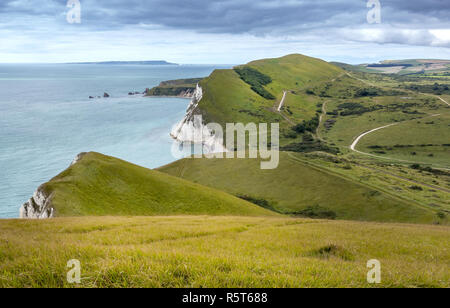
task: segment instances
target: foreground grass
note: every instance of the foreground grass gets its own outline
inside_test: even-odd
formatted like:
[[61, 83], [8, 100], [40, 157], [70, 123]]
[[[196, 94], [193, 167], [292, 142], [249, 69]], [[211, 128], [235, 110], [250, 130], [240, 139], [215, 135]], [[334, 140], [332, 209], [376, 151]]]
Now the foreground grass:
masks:
[[82, 262], [82, 283], [76, 287], [371, 287], [366, 280], [367, 269], [366, 264], [369, 259], [378, 259], [382, 266], [382, 284], [378, 287], [450, 287], [450, 274], [449, 227], [385, 224], [279, 218], [185, 216], [181, 217], [103, 217], [61, 218], [45, 221], [30, 221], [8, 220], [0, 221], [0, 287], [71, 287], [66, 283], [67, 261], [75, 258]]

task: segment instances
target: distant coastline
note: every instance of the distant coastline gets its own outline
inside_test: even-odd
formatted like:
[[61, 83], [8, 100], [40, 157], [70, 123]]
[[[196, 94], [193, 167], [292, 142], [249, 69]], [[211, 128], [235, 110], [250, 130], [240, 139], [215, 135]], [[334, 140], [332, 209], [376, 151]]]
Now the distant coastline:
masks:
[[93, 65], [162, 65], [175, 66], [179, 66], [179, 64], [167, 62], [168, 61], [106, 61], [102, 62], [81, 62], [65, 63], [68, 64], [74, 64]]

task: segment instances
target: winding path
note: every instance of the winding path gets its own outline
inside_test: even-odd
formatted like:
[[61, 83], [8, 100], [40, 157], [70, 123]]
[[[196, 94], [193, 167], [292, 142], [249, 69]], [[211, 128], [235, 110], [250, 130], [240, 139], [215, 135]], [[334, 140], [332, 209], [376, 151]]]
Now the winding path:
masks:
[[283, 96], [280, 102], [279, 106], [277, 110], [279, 111], [277, 112], [281, 112], [282, 108], [283, 108], [286, 97], [287, 91], [284, 91], [283, 94]]
[[367, 135], [379, 130], [393, 126], [398, 124], [400, 123], [395, 123], [387, 125], [377, 128], [376, 128], [364, 133], [357, 137], [350, 147], [351, 150], [359, 153], [369, 155], [374, 156], [374, 155], [362, 152], [355, 149], [360, 140]]
[[[406, 121], [398, 122], [387, 125], [377, 128], [373, 129], [358, 136], [355, 140], [350, 147], [351, 150], [355, 152], [360, 154], [377, 158], [392, 160], [401, 162], [410, 163], [421, 163], [423, 162], [418, 162], [399, 159], [398, 159], [387, 157], [380, 156], [368, 153], [357, 150], [356, 147], [363, 137], [367, 136], [367, 135], [379, 130], [394, 126], [403, 123], [410, 121], [415, 121], [413, 120], [408, 120]], [[440, 116], [442, 114], [435, 114], [423, 118], [421, 119], [426, 119], [432, 117]], [[443, 168], [443, 169], [448, 170], [447, 168]]]

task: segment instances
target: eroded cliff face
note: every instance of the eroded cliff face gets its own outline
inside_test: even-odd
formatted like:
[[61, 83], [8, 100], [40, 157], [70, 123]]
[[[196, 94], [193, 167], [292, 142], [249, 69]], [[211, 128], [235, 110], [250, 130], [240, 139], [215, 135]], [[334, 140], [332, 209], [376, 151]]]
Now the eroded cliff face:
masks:
[[217, 138], [213, 132], [205, 125], [199, 116], [199, 104], [203, 96], [203, 90], [201, 86], [197, 85], [190, 104], [182, 121], [175, 126], [170, 135], [176, 140], [183, 143], [191, 142], [192, 143], [199, 143], [199, 139], [202, 142], [205, 154], [210, 153], [216, 153], [227, 152], [226, 148], [223, 144], [223, 140]]
[[43, 219], [52, 218], [54, 215], [54, 209], [51, 204], [51, 197], [46, 194], [41, 185], [36, 191], [33, 195], [20, 209], [20, 218], [25, 219]]
[[[22, 219], [46, 219], [54, 217], [55, 211], [52, 205], [52, 196], [47, 194], [44, 189], [42, 185], [41, 185], [29, 200], [21, 206], [19, 216]], [[83, 152], [83, 153], [78, 154], [72, 162], [70, 166], [72, 166], [79, 162], [87, 153]]]

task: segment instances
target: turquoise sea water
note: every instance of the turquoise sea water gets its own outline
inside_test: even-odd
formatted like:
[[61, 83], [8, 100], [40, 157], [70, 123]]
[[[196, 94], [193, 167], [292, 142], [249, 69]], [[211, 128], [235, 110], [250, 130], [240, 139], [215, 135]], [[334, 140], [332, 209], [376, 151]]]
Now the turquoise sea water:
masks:
[[[68, 167], [76, 155], [81, 152], [95, 151], [114, 156], [146, 167], [154, 168], [174, 161], [170, 151], [173, 142], [169, 136], [172, 126], [182, 118], [189, 103], [188, 99], [168, 98], [146, 98], [141, 95], [128, 97], [128, 92], [133, 91], [143, 92], [145, 88], [154, 86], [165, 80], [194, 77], [203, 77], [209, 75], [218, 66], [155, 66], [133, 65], [126, 66], [108, 65], [0, 65], [0, 218], [14, 218], [18, 216], [20, 206], [29, 198], [39, 185], [49, 180]], [[109, 93], [112, 98], [88, 99], [89, 96], [103, 96], [104, 92]]]

